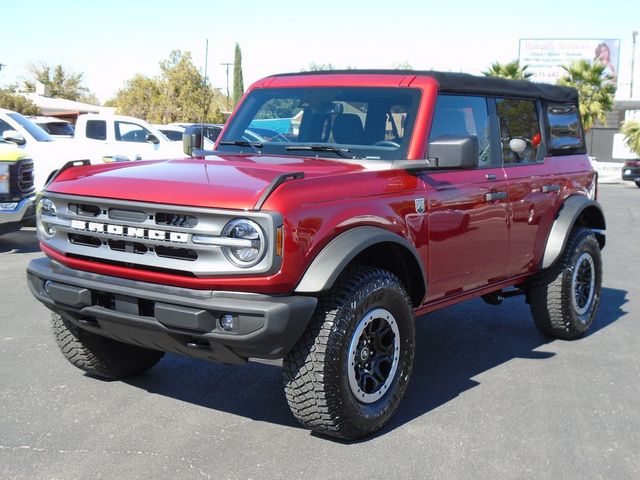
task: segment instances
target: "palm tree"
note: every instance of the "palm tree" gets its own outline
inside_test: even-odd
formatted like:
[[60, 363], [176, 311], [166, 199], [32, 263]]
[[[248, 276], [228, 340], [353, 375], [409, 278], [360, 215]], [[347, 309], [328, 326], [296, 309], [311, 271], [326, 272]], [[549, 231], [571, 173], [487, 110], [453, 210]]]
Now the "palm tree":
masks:
[[521, 80], [527, 80], [534, 75], [526, 71], [529, 65], [525, 65], [521, 67], [518, 60], [514, 60], [504, 64], [497, 62], [492, 63], [490, 67], [487, 71], [481, 73], [486, 76], [498, 77]]
[[622, 132], [625, 136], [625, 142], [631, 151], [640, 157], [640, 121], [628, 121], [623, 124], [622, 128]]
[[577, 60], [569, 66], [561, 66], [568, 73], [558, 80], [557, 84], [577, 88], [579, 95], [579, 107], [584, 129], [589, 130], [597, 119], [604, 124], [607, 113], [613, 109], [614, 96], [616, 89], [612, 76], [604, 74], [605, 66], [599, 62], [593, 63], [586, 60]]

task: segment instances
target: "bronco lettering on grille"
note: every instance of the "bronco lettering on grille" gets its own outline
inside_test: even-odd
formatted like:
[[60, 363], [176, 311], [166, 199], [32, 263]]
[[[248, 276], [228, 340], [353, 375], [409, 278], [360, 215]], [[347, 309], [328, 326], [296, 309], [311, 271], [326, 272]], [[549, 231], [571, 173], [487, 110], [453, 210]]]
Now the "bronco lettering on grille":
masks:
[[129, 227], [121, 225], [100, 223], [96, 222], [88, 222], [77, 220], [71, 220], [71, 228], [88, 232], [102, 233], [139, 239], [167, 241], [177, 243], [188, 243], [189, 234], [185, 233], [148, 229], [136, 227]]

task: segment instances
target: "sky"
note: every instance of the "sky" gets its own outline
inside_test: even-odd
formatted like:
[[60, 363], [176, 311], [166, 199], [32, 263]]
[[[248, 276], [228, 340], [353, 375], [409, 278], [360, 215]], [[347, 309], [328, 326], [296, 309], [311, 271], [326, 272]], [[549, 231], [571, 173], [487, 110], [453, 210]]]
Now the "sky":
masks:
[[[401, 63], [409, 63], [413, 68], [465, 72], [478, 74], [495, 61], [507, 62], [518, 58], [519, 38], [620, 38], [618, 99], [628, 98], [631, 67], [631, 31], [640, 29], [640, 2], [627, 0], [587, 1], [538, 0], [534, 2], [494, 0], [353, 1], [337, 0], [310, 1], [244, 0], [233, 2], [190, 0], [184, 2], [157, 0], [132, 0], [82, 1], [0, 0], [0, 63], [7, 65], [0, 71], [0, 87], [28, 79], [28, 65], [44, 62], [51, 65], [60, 64], [74, 72], [83, 73], [86, 86], [103, 102], [109, 99], [137, 73], [150, 76], [159, 73], [159, 64], [174, 49], [190, 51], [198, 68], [205, 69], [205, 42], [209, 41], [208, 76], [213, 85], [225, 90], [227, 79], [223, 62], [233, 62], [235, 42], [240, 44], [245, 87], [264, 76], [307, 68], [311, 63], [322, 64], [330, 63], [337, 68], [391, 68]], [[640, 98], [640, 41], [638, 37], [633, 97]]]

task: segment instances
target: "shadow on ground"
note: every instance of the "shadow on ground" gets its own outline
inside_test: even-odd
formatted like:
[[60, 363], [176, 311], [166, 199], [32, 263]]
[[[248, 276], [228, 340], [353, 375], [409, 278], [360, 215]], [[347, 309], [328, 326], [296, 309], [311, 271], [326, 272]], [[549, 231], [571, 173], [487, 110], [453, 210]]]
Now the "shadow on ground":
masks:
[[[417, 323], [417, 352], [411, 381], [405, 397], [391, 421], [378, 435], [388, 432], [450, 401], [463, 392], [479, 384], [475, 377], [515, 358], [546, 360], [556, 353], [535, 351], [540, 347], [553, 341], [542, 336], [534, 326], [528, 307], [520, 297], [507, 300], [498, 308], [484, 304], [481, 300], [467, 302], [421, 317]], [[254, 363], [242, 367], [212, 364], [168, 354], [161, 363], [147, 374], [128, 380], [130, 385], [193, 404], [257, 420], [289, 426], [299, 426], [288, 410], [282, 387], [280, 367]], [[588, 336], [612, 324], [625, 314], [621, 307], [627, 302], [626, 291], [604, 288], [598, 316]]]
[[0, 254], [11, 253], [33, 253], [39, 251], [39, 244], [36, 235], [35, 228], [31, 227], [26, 227], [18, 231], [5, 234], [0, 236]]

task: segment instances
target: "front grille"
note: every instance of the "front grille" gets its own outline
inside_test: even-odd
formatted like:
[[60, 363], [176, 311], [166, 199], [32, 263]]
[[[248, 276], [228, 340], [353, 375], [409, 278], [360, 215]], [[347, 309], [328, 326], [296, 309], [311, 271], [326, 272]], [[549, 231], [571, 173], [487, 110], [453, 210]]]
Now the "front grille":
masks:
[[25, 193], [30, 193], [35, 190], [34, 185], [34, 167], [32, 159], [24, 159], [19, 161], [17, 166], [18, 168], [17, 174], [18, 184], [17, 186], [19, 191], [24, 194]]
[[19, 200], [35, 191], [34, 182], [33, 161], [30, 159], [23, 159], [9, 165], [9, 193], [1, 195], [1, 199], [7, 201], [12, 201]]
[[199, 277], [276, 272], [280, 268], [281, 259], [275, 256], [274, 242], [267, 242], [268, 248], [260, 264], [248, 269], [242, 269], [228, 261], [224, 250], [228, 243], [219, 240], [226, 225], [239, 217], [251, 219], [260, 225], [268, 239], [275, 238], [275, 228], [283, 223], [280, 215], [270, 212], [251, 212], [169, 205], [91, 197], [70, 196], [47, 192], [47, 197], [53, 201], [56, 207], [56, 232], [52, 238], [46, 240], [47, 245], [69, 256], [80, 258], [92, 258], [94, 262], [127, 266], [138, 269], [177, 273]]

